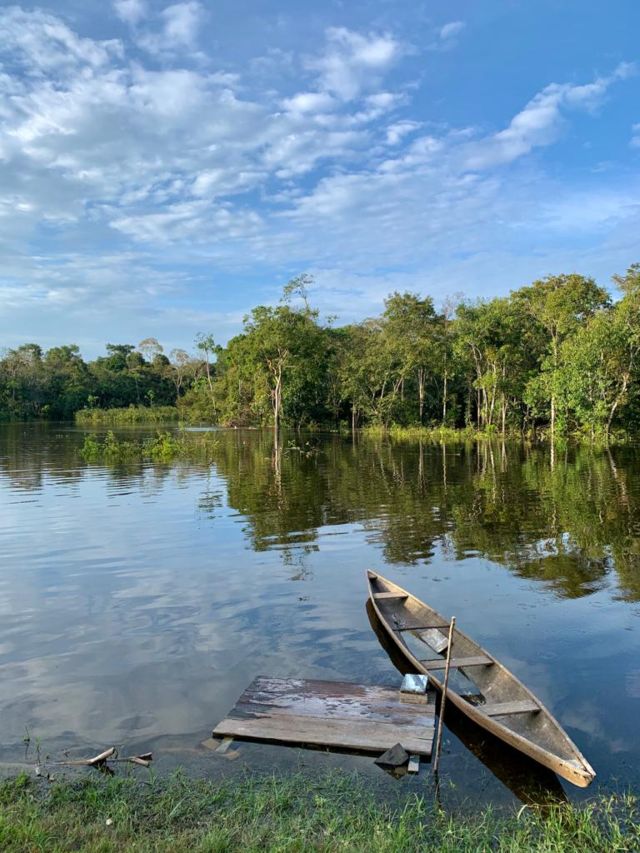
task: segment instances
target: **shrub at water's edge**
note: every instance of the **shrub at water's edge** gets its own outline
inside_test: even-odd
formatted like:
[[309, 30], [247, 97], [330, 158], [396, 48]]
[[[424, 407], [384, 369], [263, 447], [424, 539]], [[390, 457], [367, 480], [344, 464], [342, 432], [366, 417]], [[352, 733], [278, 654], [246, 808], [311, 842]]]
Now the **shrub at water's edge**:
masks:
[[[438, 426], [434, 427], [418, 426], [409, 427], [394, 425], [387, 428], [380, 426], [372, 425], [365, 427], [361, 430], [362, 434], [370, 438], [389, 438], [401, 441], [425, 441], [445, 443], [455, 443], [495, 439], [497, 434], [492, 431], [481, 431], [472, 427], [462, 428], [457, 428]], [[522, 436], [518, 436], [518, 440], [522, 440]]]
[[559, 853], [639, 849], [640, 835], [636, 796], [601, 797], [583, 806], [561, 804], [514, 809], [502, 814], [487, 808], [468, 814], [451, 814], [438, 806], [430, 794], [398, 798], [393, 806], [377, 799], [357, 776], [335, 771], [312, 779], [303, 775], [246, 778], [238, 782], [216, 782], [190, 779], [180, 773], [166, 780], [152, 775], [143, 784], [131, 778], [90, 778], [79, 782], [61, 781], [50, 784], [23, 775], [0, 785], [0, 848], [8, 853], [27, 850], [130, 851], [224, 851], [307, 850], [394, 851], [514, 851], [535, 850]]
[[158, 406], [152, 407], [139, 405], [126, 407], [105, 409], [93, 408], [81, 409], [75, 413], [75, 420], [77, 424], [84, 426], [97, 425], [108, 425], [153, 424], [177, 421], [179, 416], [178, 409], [173, 406]]
[[218, 442], [214, 434], [206, 432], [200, 433], [181, 432], [176, 434], [168, 432], [158, 432], [154, 437], [137, 440], [120, 440], [110, 430], [103, 439], [90, 435], [85, 437], [80, 453], [85, 462], [113, 464], [138, 461], [168, 462], [178, 459], [186, 461], [203, 462], [208, 463], [212, 461]]

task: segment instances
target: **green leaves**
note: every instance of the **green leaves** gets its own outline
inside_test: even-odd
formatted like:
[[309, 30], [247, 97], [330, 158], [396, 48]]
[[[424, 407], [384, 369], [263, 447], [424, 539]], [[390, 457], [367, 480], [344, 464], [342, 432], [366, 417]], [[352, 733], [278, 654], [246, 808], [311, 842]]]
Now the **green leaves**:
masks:
[[306, 272], [288, 281], [279, 304], [256, 306], [245, 319], [242, 331], [222, 348], [210, 333], [196, 336], [196, 357], [178, 348], [167, 357], [156, 338], [145, 338], [136, 348], [130, 344], [106, 344], [107, 354], [86, 364], [76, 345], [57, 346], [44, 353], [36, 343], [6, 351], [0, 362], [0, 418], [70, 418], [85, 407], [107, 409], [177, 407], [185, 421], [229, 425], [349, 425], [473, 427], [488, 432], [564, 435], [572, 432], [606, 440], [615, 429], [640, 429], [640, 264], [632, 264], [624, 275], [613, 277], [623, 297], [616, 304], [593, 279], [573, 273], [545, 277], [500, 298], [454, 306], [450, 299], [437, 311], [431, 296], [409, 292], [389, 294], [382, 315], [340, 328], [322, 321], [309, 299], [315, 281]]

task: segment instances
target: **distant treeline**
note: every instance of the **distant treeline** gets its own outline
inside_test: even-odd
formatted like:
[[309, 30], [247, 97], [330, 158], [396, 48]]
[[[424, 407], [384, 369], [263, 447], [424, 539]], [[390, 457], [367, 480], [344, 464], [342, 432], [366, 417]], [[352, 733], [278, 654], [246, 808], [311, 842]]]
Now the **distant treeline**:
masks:
[[[38, 418], [61, 420], [73, 419], [80, 410], [85, 424], [108, 422], [127, 424], [151, 420], [155, 422], [177, 417], [175, 404], [207, 374], [213, 346], [211, 339], [203, 337], [197, 340], [198, 356], [192, 356], [183, 350], [174, 350], [167, 356], [155, 338], [144, 339], [137, 347], [130, 344], [106, 344], [106, 355], [85, 363], [76, 344], [53, 347], [45, 353], [39, 345], [30, 343], [5, 351], [0, 361], [0, 420], [24, 420]], [[114, 418], [102, 418], [99, 410], [112, 410]]]
[[474, 303], [450, 301], [438, 312], [431, 298], [414, 293], [390, 294], [381, 316], [339, 328], [320, 320], [319, 312], [308, 303], [310, 277], [303, 275], [286, 285], [281, 303], [275, 307], [257, 306], [245, 319], [243, 331], [222, 348], [209, 335], [197, 338], [197, 356], [176, 349], [167, 356], [153, 337], [135, 346], [107, 344], [107, 354], [86, 364], [75, 346], [56, 347], [45, 353], [33, 343], [6, 352], [0, 363], [0, 416], [7, 418], [47, 417], [64, 419], [85, 408], [176, 405], [184, 420], [234, 425], [323, 425], [436, 426], [473, 428], [490, 433], [578, 434], [606, 440], [615, 429], [633, 435], [640, 431], [640, 264], [633, 264], [623, 276], [613, 276], [622, 296], [616, 303], [593, 279], [576, 274], [550, 276], [503, 297]]

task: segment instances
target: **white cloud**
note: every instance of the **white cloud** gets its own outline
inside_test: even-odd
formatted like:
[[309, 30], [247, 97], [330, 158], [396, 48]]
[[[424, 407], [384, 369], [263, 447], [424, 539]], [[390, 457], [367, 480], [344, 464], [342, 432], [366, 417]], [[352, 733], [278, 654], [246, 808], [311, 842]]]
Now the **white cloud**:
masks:
[[418, 122], [410, 120], [402, 120], [391, 125], [387, 128], [386, 135], [386, 140], [389, 145], [397, 145], [404, 137], [418, 129], [422, 125]]
[[640, 147], [640, 123], [632, 125], [632, 134], [631, 143], [630, 143], [632, 147]]
[[150, 29], [139, 35], [137, 40], [139, 45], [150, 53], [155, 54], [170, 53], [187, 50], [195, 50], [198, 40], [200, 28], [205, 16], [205, 12], [201, 3], [196, 0], [187, 0], [167, 6], [160, 14], [161, 30]]
[[166, 8], [161, 14], [164, 21], [164, 35], [167, 41], [173, 44], [177, 43], [187, 47], [191, 46], [195, 43], [203, 14], [203, 9], [200, 3], [193, 0], [187, 2], [177, 3]]
[[264, 170], [251, 170], [231, 171], [220, 167], [211, 169], [204, 169], [196, 176], [191, 187], [191, 193], [197, 198], [208, 198], [212, 199], [223, 196], [228, 196], [244, 189], [254, 187], [262, 183], [268, 176], [268, 172]]
[[[5, 94], [5, 108], [0, 113], [2, 145], [0, 149], [0, 212], [10, 213], [12, 233], [5, 231], [7, 241], [45, 221], [98, 233], [106, 227], [143, 243], [228, 244], [225, 250], [232, 253], [233, 241], [244, 236], [253, 239], [264, 225], [258, 213], [233, 199], [264, 187], [269, 180], [290, 180], [313, 169], [319, 162], [348, 163], [374, 142], [365, 126], [401, 101], [391, 92], [371, 92], [362, 99], [360, 110], [339, 113], [341, 106], [327, 91], [302, 91], [288, 98], [254, 100], [240, 98], [231, 88], [238, 79], [222, 70], [212, 72], [176, 67], [159, 70], [127, 61], [111, 44], [77, 39], [70, 30], [62, 28], [68, 44], [81, 44], [48, 78], [0, 76], [0, 95]], [[13, 31], [14, 44], [5, 41], [5, 49], [14, 51], [37, 42], [42, 32], [42, 15], [21, 16], [22, 32]], [[348, 34], [360, 67], [385, 65], [385, 51], [373, 41]], [[40, 50], [32, 50], [26, 59], [32, 67], [41, 62]], [[172, 30], [174, 37], [191, 38], [192, 29]], [[175, 5], [164, 16], [176, 24]]]
[[321, 88], [346, 101], [353, 100], [366, 88], [373, 88], [380, 79], [380, 75], [390, 68], [398, 59], [402, 53], [402, 46], [396, 39], [388, 35], [363, 35], [343, 27], [327, 29], [327, 48], [321, 56], [308, 60], [307, 67], [319, 73], [319, 83]]
[[640, 217], [640, 201], [635, 188], [608, 188], [604, 187], [597, 192], [586, 190], [566, 192], [558, 198], [551, 198], [542, 205], [539, 216], [546, 225], [551, 227], [557, 232], [572, 233], [578, 231], [588, 232], [603, 227], [609, 228], [616, 223]]
[[451, 50], [457, 45], [458, 37], [465, 28], [467, 24], [463, 21], [457, 20], [446, 23], [435, 32], [432, 37], [432, 41], [426, 45], [426, 50], [436, 52], [445, 52]]
[[116, 229], [138, 241], [155, 244], [161, 244], [170, 241], [188, 242], [192, 240], [201, 242], [203, 227], [209, 229], [213, 240], [216, 232], [223, 232], [226, 240], [234, 240], [240, 238], [248, 238], [260, 224], [260, 216], [254, 211], [237, 210], [225, 204], [213, 204], [200, 199], [186, 202], [178, 202], [166, 205], [161, 212], [151, 212], [125, 216], [113, 220], [111, 224]]
[[470, 145], [467, 161], [468, 168], [484, 168], [510, 162], [528, 153], [535, 148], [551, 144], [558, 138], [564, 123], [564, 114], [573, 109], [592, 111], [599, 105], [608, 89], [614, 82], [628, 77], [633, 67], [628, 64], [621, 64], [608, 77], [600, 77], [591, 83], [583, 85], [551, 84], [535, 96], [511, 121], [507, 128], [479, 142]]
[[368, 96], [365, 100], [367, 107], [378, 110], [385, 111], [403, 102], [404, 96], [400, 94], [383, 91]]
[[10, 55], [20, 63], [23, 73], [31, 77], [39, 75], [61, 73], [78, 63], [92, 69], [103, 67], [122, 53], [122, 44], [116, 40], [99, 41], [80, 37], [58, 18], [39, 10], [27, 12], [18, 7], [11, 7], [0, 12], [0, 57]]
[[444, 25], [439, 32], [439, 38], [444, 41], [454, 38], [465, 28], [466, 24], [462, 21], [453, 21]]
[[322, 134], [311, 129], [281, 136], [265, 151], [264, 162], [268, 169], [275, 170], [276, 177], [287, 178], [309, 172], [320, 160], [333, 159], [345, 160], [354, 155], [367, 141], [366, 135], [358, 131], [328, 131]]
[[131, 26], [135, 26], [147, 16], [147, 8], [145, 0], [113, 0], [113, 5], [116, 15], [123, 21]]
[[335, 101], [333, 97], [326, 92], [301, 92], [291, 97], [283, 100], [282, 105], [284, 109], [291, 112], [304, 114], [329, 111], [336, 106]]

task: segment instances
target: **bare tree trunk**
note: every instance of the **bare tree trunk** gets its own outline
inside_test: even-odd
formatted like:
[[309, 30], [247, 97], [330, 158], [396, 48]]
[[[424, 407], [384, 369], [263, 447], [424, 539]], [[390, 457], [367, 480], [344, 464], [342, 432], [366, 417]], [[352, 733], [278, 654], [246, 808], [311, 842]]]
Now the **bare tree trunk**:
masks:
[[421, 426], [423, 424], [424, 408], [425, 384], [425, 373], [423, 368], [419, 368], [418, 373], [418, 382], [419, 404], [419, 420]]
[[273, 393], [274, 423], [275, 431], [278, 432], [281, 418], [282, 396], [282, 367], [279, 365], [276, 371], [275, 378], [275, 385]]
[[611, 425], [618, 406], [627, 390], [629, 377], [625, 372], [622, 387], [611, 407], [607, 421], [605, 433], [607, 441], [608, 442], [609, 440]]
[[447, 411], [448, 385], [448, 371], [446, 367], [444, 371], [443, 382], [443, 398], [442, 421], [442, 425], [445, 426], [446, 425]]
[[488, 424], [492, 426], [495, 407], [495, 399], [496, 395], [495, 388], [495, 384], [492, 390], [488, 418]]
[[553, 337], [553, 355], [554, 361], [553, 384], [551, 399], [551, 418], [550, 422], [551, 440], [553, 444], [555, 437], [556, 411], [556, 405], [555, 386], [558, 362], [558, 344], [557, 337]]

